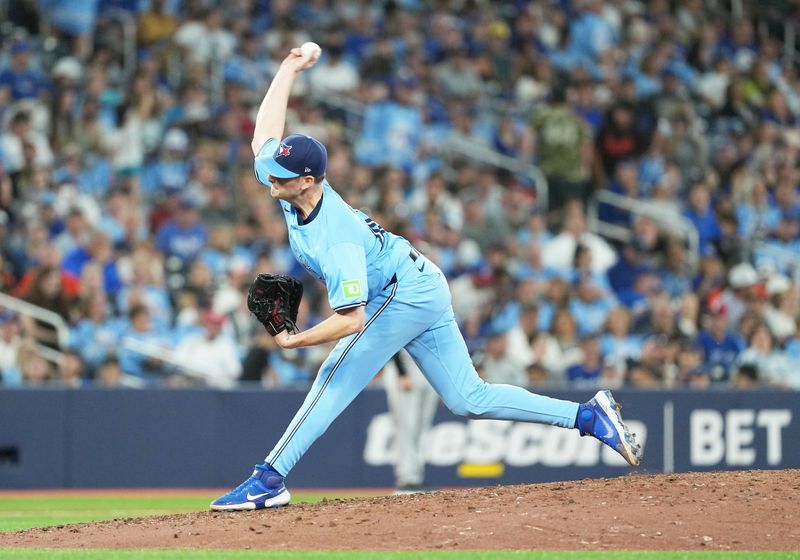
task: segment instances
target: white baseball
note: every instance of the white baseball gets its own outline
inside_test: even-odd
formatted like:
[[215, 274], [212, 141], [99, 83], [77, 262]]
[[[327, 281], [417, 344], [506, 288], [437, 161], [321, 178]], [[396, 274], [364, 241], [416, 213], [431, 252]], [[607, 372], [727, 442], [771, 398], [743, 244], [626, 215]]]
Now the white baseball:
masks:
[[316, 61], [319, 57], [321, 53], [321, 47], [317, 43], [313, 42], [307, 42], [300, 46], [301, 55], [304, 59], [309, 60]]

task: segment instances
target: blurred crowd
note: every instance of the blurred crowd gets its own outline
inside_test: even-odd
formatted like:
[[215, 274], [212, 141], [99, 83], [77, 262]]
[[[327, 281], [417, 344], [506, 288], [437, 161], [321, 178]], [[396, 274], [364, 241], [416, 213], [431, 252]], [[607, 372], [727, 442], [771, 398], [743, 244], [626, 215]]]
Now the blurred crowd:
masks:
[[[796, 22], [798, 12], [747, 9], [735, 18], [724, 1], [551, 0], [538, 2], [327, 0], [19, 0], [6, 4], [0, 38], [0, 291], [50, 312], [36, 317], [0, 306], [0, 386], [59, 384], [70, 386], [232, 386], [244, 380], [271, 386], [307, 386], [328, 349], [279, 350], [246, 310], [246, 289], [257, 272], [287, 273], [303, 279], [307, 288], [298, 319], [303, 329], [330, 314], [321, 286], [293, 259], [280, 209], [253, 176], [251, 144], [254, 116], [271, 77], [289, 49], [312, 39], [324, 48], [320, 63], [297, 79], [286, 130], [318, 137], [329, 149], [328, 181], [350, 202], [389, 230], [404, 236], [441, 267], [450, 280], [458, 321], [481, 376], [490, 381], [537, 387], [800, 387], [800, 250], [799, 227], [800, 74], [774, 22]], [[502, 167], [448, 149], [457, 138], [480, 151], [504, 155]], [[604, 191], [624, 197], [626, 206], [596, 201]], [[548, 193], [526, 170], [533, 163], [546, 178]], [[625, 235], [609, 237], [593, 225], [598, 221]], [[690, 224], [689, 236], [674, 224]]]

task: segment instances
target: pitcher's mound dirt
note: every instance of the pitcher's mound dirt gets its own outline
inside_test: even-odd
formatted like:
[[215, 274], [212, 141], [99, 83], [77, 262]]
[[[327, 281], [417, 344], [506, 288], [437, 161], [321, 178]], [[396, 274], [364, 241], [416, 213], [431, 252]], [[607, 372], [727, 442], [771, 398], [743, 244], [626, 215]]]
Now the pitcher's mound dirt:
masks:
[[497, 486], [402, 496], [329, 501], [254, 512], [220, 513], [207, 512], [78, 524], [0, 534], [0, 547], [39, 547], [331, 549], [753, 549], [797, 550], [800, 546], [800, 470], [785, 470], [649, 475], [633, 475], [620, 478], [531, 485]]

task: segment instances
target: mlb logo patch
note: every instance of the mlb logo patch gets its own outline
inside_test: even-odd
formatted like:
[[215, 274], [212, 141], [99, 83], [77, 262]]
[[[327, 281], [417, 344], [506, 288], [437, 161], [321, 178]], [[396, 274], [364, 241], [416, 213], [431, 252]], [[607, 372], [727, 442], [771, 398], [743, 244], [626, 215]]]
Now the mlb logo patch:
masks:
[[362, 296], [362, 292], [360, 282], [359, 280], [352, 280], [348, 281], [342, 281], [342, 289], [344, 298], [349, 299], [358, 298]]

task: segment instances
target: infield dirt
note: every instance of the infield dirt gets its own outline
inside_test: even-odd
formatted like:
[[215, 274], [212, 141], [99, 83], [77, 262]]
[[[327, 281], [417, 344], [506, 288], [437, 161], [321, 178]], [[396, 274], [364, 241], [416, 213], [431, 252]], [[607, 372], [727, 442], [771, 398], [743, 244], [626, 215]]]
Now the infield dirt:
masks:
[[800, 550], [800, 470], [644, 475], [532, 485], [495, 486], [399, 496], [324, 501], [320, 503], [293, 505], [276, 510], [228, 513], [206, 512], [86, 523], [0, 534], [0, 547], [60, 547], [258, 549], [575, 549], [659, 549]]

